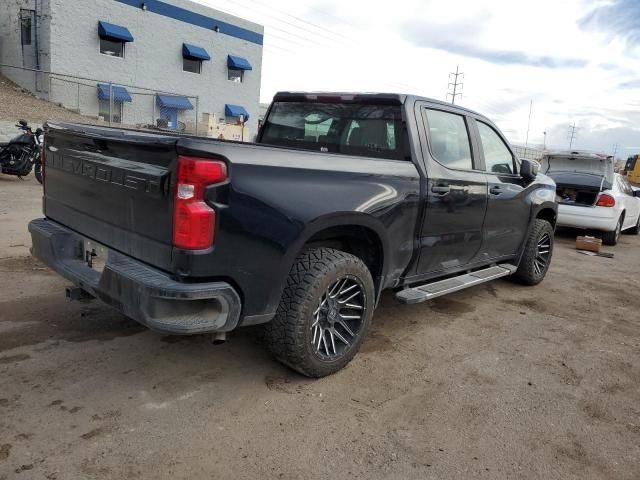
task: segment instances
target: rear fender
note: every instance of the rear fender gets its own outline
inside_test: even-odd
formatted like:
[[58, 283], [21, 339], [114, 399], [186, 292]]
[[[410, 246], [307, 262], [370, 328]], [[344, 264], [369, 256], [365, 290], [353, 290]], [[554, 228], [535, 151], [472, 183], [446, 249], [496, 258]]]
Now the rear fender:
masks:
[[389, 242], [382, 223], [369, 215], [350, 212], [330, 214], [317, 218], [307, 224], [304, 230], [295, 241], [290, 244], [282, 264], [282, 270], [272, 277], [279, 283], [271, 288], [269, 295], [267, 312], [272, 312], [255, 319], [245, 319], [243, 325], [260, 322], [268, 321], [274, 314], [283, 292], [289, 272], [299, 254], [304, 250], [305, 246], [313, 236], [329, 228], [344, 226], [357, 226], [367, 228], [376, 234], [381, 245], [384, 259], [382, 265], [381, 272], [378, 278], [374, 278], [376, 285], [380, 285], [377, 294], [384, 288], [389, 266]]

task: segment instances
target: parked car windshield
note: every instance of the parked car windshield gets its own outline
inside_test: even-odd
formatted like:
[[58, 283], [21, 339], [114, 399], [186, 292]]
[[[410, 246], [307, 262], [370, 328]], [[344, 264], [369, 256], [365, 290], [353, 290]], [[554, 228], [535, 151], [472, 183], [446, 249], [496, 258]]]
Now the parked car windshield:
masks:
[[278, 145], [317, 151], [339, 153], [362, 156], [392, 159], [404, 159], [401, 111], [400, 105], [385, 105], [342, 103], [288, 102], [276, 102], [272, 107], [264, 125], [261, 140], [262, 144]]

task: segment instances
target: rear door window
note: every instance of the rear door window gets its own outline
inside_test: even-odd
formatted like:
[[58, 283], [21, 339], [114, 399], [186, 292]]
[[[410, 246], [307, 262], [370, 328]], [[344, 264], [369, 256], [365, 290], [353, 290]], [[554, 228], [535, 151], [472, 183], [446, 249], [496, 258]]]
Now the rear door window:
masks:
[[401, 160], [405, 158], [401, 132], [403, 131], [400, 105], [386, 105], [343, 103], [298, 102], [275, 102], [264, 125], [261, 140], [262, 144], [277, 145], [332, 153], [340, 153], [361, 156]]
[[514, 174], [514, 160], [511, 152], [502, 139], [493, 128], [479, 121], [476, 121], [478, 128], [485, 161], [486, 171], [497, 174]]
[[473, 165], [470, 142], [466, 122], [463, 116], [448, 112], [431, 109], [424, 109], [426, 114], [428, 127], [429, 141], [431, 152], [434, 158], [441, 164], [449, 168], [470, 170], [473, 169]]
[[627, 179], [621, 176], [617, 176], [619, 187], [621, 191], [621, 192], [628, 195], [633, 196], [633, 190]]

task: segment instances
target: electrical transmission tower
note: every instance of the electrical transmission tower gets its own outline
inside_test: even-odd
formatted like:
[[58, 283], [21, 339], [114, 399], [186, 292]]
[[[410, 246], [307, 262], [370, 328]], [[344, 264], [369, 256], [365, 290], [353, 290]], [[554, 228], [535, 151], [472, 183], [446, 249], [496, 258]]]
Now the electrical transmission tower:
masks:
[[613, 147], [613, 152], [612, 156], [615, 161], [615, 159], [616, 155], [618, 151], [619, 146], [617, 142]]
[[[459, 79], [464, 79], [464, 73], [459, 72], [459, 65], [458, 65], [455, 72], [450, 72], [449, 77], [448, 90], [452, 88], [453, 92], [447, 91], [447, 100], [450, 95], [451, 97], [451, 103], [455, 105], [456, 96], [462, 96], [462, 91], [461, 91], [463, 84]], [[451, 81], [453, 77], [453, 81]]]
[[573, 141], [575, 140], [576, 136], [577, 128], [574, 121], [574, 123], [569, 128], [569, 147], [570, 151], [572, 149]]

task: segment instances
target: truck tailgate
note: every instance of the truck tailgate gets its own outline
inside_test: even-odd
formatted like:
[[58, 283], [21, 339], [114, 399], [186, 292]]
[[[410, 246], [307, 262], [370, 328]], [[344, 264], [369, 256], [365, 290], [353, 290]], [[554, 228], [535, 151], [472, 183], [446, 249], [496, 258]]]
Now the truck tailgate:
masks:
[[176, 136], [62, 123], [49, 123], [46, 128], [44, 213], [49, 218], [95, 241], [164, 270], [170, 270], [172, 253], [173, 201], [170, 192], [171, 173], [176, 168]]

